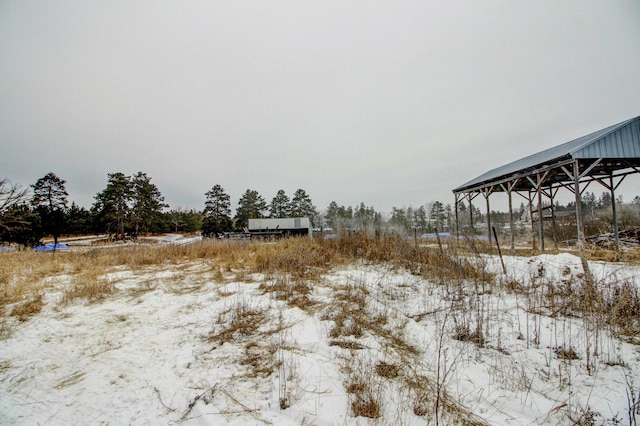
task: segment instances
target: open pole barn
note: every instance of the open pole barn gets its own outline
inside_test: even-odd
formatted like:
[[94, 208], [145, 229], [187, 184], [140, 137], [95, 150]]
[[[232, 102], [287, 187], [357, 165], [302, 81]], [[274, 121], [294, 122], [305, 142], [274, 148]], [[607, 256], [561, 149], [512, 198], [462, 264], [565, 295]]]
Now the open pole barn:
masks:
[[516, 194], [527, 200], [530, 212], [529, 217], [533, 218], [533, 205], [537, 202], [537, 230], [531, 219], [533, 241], [537, 232], [541, 253], [545, 248], [543, 229], [543, 199], [549, 199], [555, 235], [554, 199], [561, 188], [567, 190], [575, 194], [577, 237], [578, 248], [583, 258], [585, 241], [581, 195], [590, 183], [597, 182], [610, 191], [612, 204], [615, 245], [619, 250], [618, 230], [615, 191], [628, 175], [640, 173], [640, 115], [587, 135], [515, 161], [489, 171], [454, 189], [456, 226], [456, 234], [460, 235], [458, 212], [459, 203], [466, 199], [470, 206], [470, 229], [473, 230], [473, 214], [472, 201], [479, 196], [485, 199], [488, 236], [491, 242], [490, 196], [496, 192], [507, 193], [511, 240], [511, 249], [514, 250], [514, 220], [512, 196]]

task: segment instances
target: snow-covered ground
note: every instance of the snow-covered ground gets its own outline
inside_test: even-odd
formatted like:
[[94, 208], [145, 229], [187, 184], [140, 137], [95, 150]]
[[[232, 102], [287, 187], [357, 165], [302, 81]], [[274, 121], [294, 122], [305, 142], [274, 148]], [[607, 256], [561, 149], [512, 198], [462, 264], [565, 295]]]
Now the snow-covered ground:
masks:
[[[433, 424], [437, 399], [441, 425], [457, 419], [494, 425], [629, 424], [629, 406], [637, 400], [640, 387], [640, 353], [637, 346], [617, 339], [580, 316], [547, 311], [539, 302], [546, 287], [570, 288], [582, 271], [579, 259], [567, 253], [526, 258], [504, 257], [508, 275], [502, 275], [498, 257], [482, 257], [498, 283], [483, 291], [450, 287], [387, 265], [360, 263], [331, 271], [298, 289], [292, 277], [225, 271], [205, 260], [138, 270], [118, 268], [106, 276], [118, 290], [103, 301], [60, 303], [66, 275], [55, 276], [56, 286], [45, 294], [43, 311], [28, 320], [12, 324], [12, 334], [0, 342], [0, 424], [16, 425], [121, 424], [181, 424], [192, 425], [232, 424], [318, 425], [351, 424]], [[600, 284], [626, 281], [639, 286], [639, 268], [622, 264], [591, 262], [592, 271]], [[484, 340], [481, 345], [453, 337], [466, 326], [472, 330], [481, 317]], [[540, 287], [540, 299], [508, 290], [513, 285]], [[355, 415], [355, 411], [373, 399], [373, 418]]]

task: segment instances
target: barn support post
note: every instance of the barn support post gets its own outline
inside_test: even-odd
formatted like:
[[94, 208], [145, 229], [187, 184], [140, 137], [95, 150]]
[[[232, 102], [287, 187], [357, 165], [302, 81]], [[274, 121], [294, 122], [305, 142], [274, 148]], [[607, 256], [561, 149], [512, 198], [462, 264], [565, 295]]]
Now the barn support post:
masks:
[[610, 191], [612, 212], [613, 228], [615, 248], [618, 252], [620, 247], [619, 234], [619, 228], [617, 211], [617, 207], [615, 195], [615, 191], [622, 182], [627, 175], [622, 175], [620, 179], [617, 184], [614, 181], [613, 171], [609, 171], [609, 179], [608, 183], [596, 177], [595, 180]]
[[616, 207], [615, 190], [617, 186], [614, 186], [613, 175], [614, 174], [610, 173], [610, 189], [611, 197], [612, 211], [615, 241], [615, 247], [618, 252], [620, 249], [619, 235], [619, 231], [617, 215]]
[[508, 200], [509, 217], [510, 223], [510, 242], [512, 254], [515, 252], [515, 248], [514, 223], [514, 218], [512, 202], [512, 192], [509, 190], [508, 192], [507, 190]]
[[549, 189], [550, 208], [551, 212], [552, 228], [552, 237], [554, 245], [554, 248], [557, 252], [558, 248], [558, 241], [557, 226], [555, 212], [554, 200], [555, 194], [552, 186]]
[[492, 192], [489, 188], [485, 188], [483, 194], [484, 198], [485, 196], [486, 212], [487, 217], [486, 219], [488, 235], [488, 241], [490, 245], [492, 240], [491, 229], [490, 205], [490, 203], [489, 198]]
[[537, 195], [538, 207], [538, 230], [540, 245], [540, 251], [543, 252], [545, 251], [544, 238], [544, 220], [542, 200], [542, 182], [541, 178], [540, 173], [537, 173], [536, 191]]
[[580, 185], [580, 180], [579, 161], [575, 160], [573, 163], [573, 172], [574, 186], [576, 209], [577, 242], [579, 254], [587, 282], [592, 283], [593, 281], [585, 254], [585, 240], [583, 222], [582, 205]]
[[533, 250], [535, 251], [537, 247], [536, 244], [536, 236], [535, 225], [533, 219], [533, 207], [532, 203], [533, 201], [533, 197], [530, 189], [528, 193], [529, 211], [530, 223], [531, 227], [532, 249]]
[[475, 234], [475, 231], [473, 217], [473, 208], [472, 199], [475, 198], [471, 196], [471, 193], [468, 194], [469, 208], [469, 217], [470, 221], [469, 226], [469, 234], [472, 239]]
[[[535, 190], [537, 198], [538, 206], [538, 232], [540, 244], [540, 251], [544, 252], [545, 248], [544, 239], [544, 218], [542, 200], [543, 187], [542, 186], [548, 175], [550, 171], [546, 171], [542, 176], [540, 172], [536, 172], [536, 180], [534, 181], [531, 177], [527, 177], [529, 182]], [[532, 220], [532, 233], [536, 234], [535, 233]]]
[[502, 182], [500, 185], [503, 191], [507, 193], [508, 199], [508, 207], [510, 227], [510, 243], [512, 255], [515, 251], [515, 224], [513, 210], [513, 205], [512, 194], [513, 190], [519, 181], [521, 179], [517, 178], [505, 186]]
[[458, 206], [459, 202], [459, 194], [455, 193], [457, 194], [454, 194], [455, 200], [454, 204], [455, 220], [455, 229], [456, 241], [460, 240], [459, 239], [459, 210]]

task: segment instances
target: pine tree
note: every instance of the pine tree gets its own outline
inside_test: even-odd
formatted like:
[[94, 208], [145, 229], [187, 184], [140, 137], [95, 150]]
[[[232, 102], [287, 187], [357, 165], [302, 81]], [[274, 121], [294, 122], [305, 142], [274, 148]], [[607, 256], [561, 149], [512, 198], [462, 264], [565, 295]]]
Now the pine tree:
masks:
[[373, 207], [366, 207], [363, 201], [355, 210], [353, 214], [354, 221], [355, 221], [358, 228], [367, 231], [378, 227], [380, 222], [381, 218], [375, 211]]
[[427, 213], [425, 208], [422, 204], [419, 208], [414, 211], [414, 220], [415, 226], [421, 230], [421, 232], [425, 232], [425, 231], [427, 227]]
[[129, 177], [120, 172], [108, 174], [108, 182], [106, 188], [95, 196], [96, 201], [92, 207], [92, 212], [97, 222], [97, 228], [107, 233], [116, 239], [124, 239], [126, 234], [133, 196], [132, 184]]
[[391, 217], [389, 221], [398, 228], [402, 230], [406, 229], [407, 222], [406, 213], [405, 209], [403, 208], [392, 207]]
[[44, 232], [49, 233], [54, 237], [54, 244], [57, 244], [59, 236], [64, 225], [68, 194], [65, 188], [66, 181], [57, 177], [52, 171], [42, 178], [38, 179], [34, 185], [32, 185], [33, 195], [31, 202], [32, 206], [40, 217]]
[[231, 231], [232, 227], [230, 203], [230, 197], [220, 185], [216, 184], [206, 194], [205, 208], [203, 212], [204, 216], [202, 227], [202, 235], [206, 238], [210, 238], [222, 233]]
[[296, 217], [307, 217], [312, 218], [316, 216], [317, 212], [315, 207], [313, 204], [311, 199], [307, 193], [302, 189], [298, 189], [294, 194], [291, 203], [291, 216]]
[[431, 206], [430, 215], [430, 219], [434, 227], [440, 232], [444, 223], [445, 217], [445, 212], [443, 204], [439, 201], [435, 201]]
[[248, 227], [248, 219], [262, 218], [267, 208], [267, 205], [263, 197], [256, 191], [247, 189], [240, 199], [236, 213], [236, 228], [242, 229]]
[[40, 225], [40, 218], [38, 214], [34, 213], [30, 207], [24, 202], [13, 204], [2, 212], [2, 227], [0, 227], [0, 241], [3, 241], [31, 247], [37, 245], [44, 234]]
[[291, 200], [286, 194], [284, 190], [279, 190], [276, 195], [272, 200], [270, 207], [270, 217], [275, 218], [283, 218], [291, 216]]
[[67, 211], [65, 217], [65, 224], [64, 233], [70, 234], [83, 235], [91, 233], [92, 229], [91, 224], [91, 216], [89, 211], [83, 207], [79, 207], [75, 202], [72, 202], [71, 206]]
[[327, 225], [334, 230], [339, 230], [339, 218], [340, 220], [339, 211], [339, 206], [335, 201], [331, 201], [329, 205], [326, 210], [324, 217]]
[[155, 184], [151, 183], [151, 178], [141, 171], [133, 176], [131, 183], [132, 195], [133, 203], [131, 213], [131, 223], [133, 227], [133, 233], [134, 237], [138, 236], [140, 232], [156, 232], [160, 226], [162, 213], [163, 209], [169, 206], [164, 203], [164, 198]]

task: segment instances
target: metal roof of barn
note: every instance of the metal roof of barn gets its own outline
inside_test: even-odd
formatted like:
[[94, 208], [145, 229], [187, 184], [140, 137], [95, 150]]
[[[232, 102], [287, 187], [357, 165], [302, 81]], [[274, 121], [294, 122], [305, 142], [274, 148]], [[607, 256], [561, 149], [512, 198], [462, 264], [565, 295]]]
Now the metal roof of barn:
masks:
[[[571, 161], [578, 160], [602, 160], [592, 173], [593, 175], [609, 173], [616, 170], [640, 166], [640, 116], [638, 116], [587, 135], [507, 164], [489, 171], [454, 189], [453, 193], [477, 192], [489, 187], [494, 191], [501, 191], [500, 183], [514, 180], [518, 177], [524, 177], [529, 176], [540, 170], [551, 167], [558, 167]], [[548, 184], [565, 181], [568, 177], [563, 173], [557, 173], [555, 179], [549, 179]], [[514, 190], [525, 190], [529, 184], [526, 179], [521, 179], [522, 187]]]

